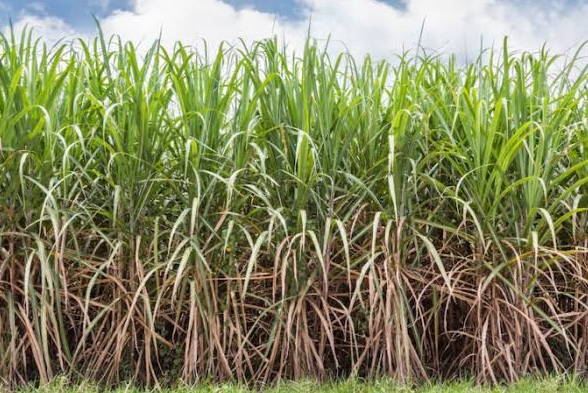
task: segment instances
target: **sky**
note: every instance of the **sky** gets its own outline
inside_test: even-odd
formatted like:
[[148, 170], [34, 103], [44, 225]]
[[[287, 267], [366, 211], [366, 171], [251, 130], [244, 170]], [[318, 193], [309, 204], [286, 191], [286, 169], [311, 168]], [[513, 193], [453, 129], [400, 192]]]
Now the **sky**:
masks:
[[588, 0], [44, 0], [0, 0], [0, 29], [6, 31], [10, 20], [17, 30], [27, 26], [33, 27], [36, 33], [50, 41], [62, 38], [91, 37], [97, 32], [93, 16], [97, 17], [107, 35], [118, 34], [124, 39], [148, 45], [161, 34], [163, 42], [170, 45], [179, 40], [187, 44], [196, 45], [205, 40], [210, 45], [216, 46], [222, 41], [235, 42], [239, 38], [249, 41], [277, 36], [295, 50], [301, 48], [309, 30], [314, 38], [321, 40], [329, 38], [333, 50], [348, 50], [357, 55], [369, 54], [376, 58], [389, 58], [416, 47], [419, 43], [430, 51], [470, 56], [477, 54], [480, 47], [500, 46], [504, 36], [508, 36], [511, 49], [537, 51], [546, 43], [551, 52], [564, 53], [575, 48], [588, 38]]

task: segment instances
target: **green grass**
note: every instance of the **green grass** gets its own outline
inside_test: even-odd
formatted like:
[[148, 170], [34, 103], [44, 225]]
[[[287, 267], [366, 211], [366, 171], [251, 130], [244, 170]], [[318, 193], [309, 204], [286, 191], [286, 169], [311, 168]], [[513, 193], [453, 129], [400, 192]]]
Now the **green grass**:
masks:
[[[485, 387], [477, 385], [471, 382], [456, 382], [441, 384], [425, 385], [418, 387], [402, 386], [389, 381], [384, 381], [368, 383], [355, 380], [337, 383], [327, 383], [299, 382], [283, 383], [264, 388], [263, 391], [269, 393], [446, 393], [553, 393], [557, 392], [568, 393], [578, 393], [588, 391], [588, 387], [584, 384], [575, 379], [567, 380], [555, 378], [538, 379], [526, 378], [516, 383], [506, 386]], [[159, 389], [150, 391], [165, 393], [247, 393], [255, 391], [247, 387], [236, 385], [225, 384], [221, 385], [197, 385], [178, 388]], [[57, 380], [48, 385], [38, 388], [21, 389], [17, 393], [100, 393], [105, 391], [91, 384], [85, 384], [72, 386], [65, 384], [63, 380]], [[129, 386], [107, 391], [121, 393], [146, 393], [151, 390], [139, 389]]]
[[0, 36], [0, 384], [19, 386], [35, 380], [45, 384], [58, 375], [85, 379], [107, 386], [129, 380], [149, 386], [179, 380], [189, 383], [203, 379], [260, 386], [278, 380], [328, 380], [335, 377], [390, 378], [398, 383], [470, 379], [483, 383], [515, 382], [525, 375], [585, 375], [588, 350], [588, 75], [582, 46], [564, 62], [544, 49], [536, 53], [512, 53], [507, 46], [487, 51], [471, 64], [461, 65], [451, 56], [405, 53], [392, 63], [355, 58], [346, 53], [332, 55], [309, 38], [303, 52], [294, 54], [275, 39], [199, 52], [180, 44], [168, 49], [155, 44], [145, 53], [113, 36], [48, 48], [28, 32]]

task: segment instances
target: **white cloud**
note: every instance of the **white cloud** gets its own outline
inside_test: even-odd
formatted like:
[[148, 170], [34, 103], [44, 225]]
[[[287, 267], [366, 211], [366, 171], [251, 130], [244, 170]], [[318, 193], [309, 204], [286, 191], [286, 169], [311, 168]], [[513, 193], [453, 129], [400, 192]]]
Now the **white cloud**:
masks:
[[[17, 21], [13, 25], [15, 33], [20, 33], [25, 27], [32, 28], [34, 33], [37, 37], [41, 37], [45, 39], [50, 43], [54, 43], [60, 40], [67, 40], [83, 36], [69, 25], [59, 18], [51, 16], [39, 16], [27, 14], [21, 14]], [[8, 27], [5, 27], [4, 33], [8, 33]]]
[[[358, 56], [369, 53], [378, 58], [388, 58], [410, 48], [415, 48], [423, 20], [425, 24], [422, 45], [428, 48], [444, 52], [477, 53], [482, 36], [485, 46], [500, 44], [504, 35], [508, 35], [512, 48], [538, 50], [545, 41], [553, 52], [560, 52], [580, 43], [588, 37], [588, 3], [564, 6], [562, 2], [544, 2], [496, 0], [407, 0], [405, 9], [400, 10], [376, 0], [298, 0], [307, 18], [299, 21], [277, 18], [272, 14], [249, 9], [237, 9], [218, 0], [135, 0], [132, 11], [115, 11], [100, 22], [106, 34], [119, 34], [122, 38], [149, 44], [162, 33], [164, 43], [170, 44], [178, 40], [196, 46], [203, 38], [214, 47], [222, 40], [235, 41], [239, 37], [248, 41], [268, 37], [275, 34], [289, 42], [291, 47], [301, 48], [308, 29], [310, 17], [312, 36], [321, 39], [330, 35], [335, 50], [342, 50], [342, 43]], [[75, 33], [62, 21], [52, 17], [40, 18], [25, 16], [19, 20], [19, 24], [28, 23], [39, 26], [42, 34], [51, 37]]]
[[561, 51], [588, 38], [588, 24], [581, 22], [588, 17], [588, 4], [582, 6], [561, 8], [556, 9], [527, 3], [502, 0], [411, 0], [406, 2], [406, 9], [401, 11], [374, 0], [304, 0], [309, 7], [312, 16], [314, 31], [324, 35], [331, 31], [333, 38], [343, 40], [354, 50], [360, 52], [368, 51], [380, 56], [386, 56], [392, 53], [398, 53], [404, 48], [414, 48], [418, 42], [420, 29], [424, 21], [423, 46], [428, 48], [445, 52], [475, 52], [479, 49], [481, 37], [485, 46], [500, 45], [504, 36], [508, 35], [513, 48], [536, 50], [547, 40], [549, 47], [556, 51]]
[[217, 0], [200, 0], [196, 1], [184, 0], [137, 0], [133, 11], [116, 11], [111, 15], [101, 21], [102, 27], [107, 34], [118, 34], [127, 40], [152, 42], [162, 32], [164, 42], [171, 43], [180, 40], [188, 44], [196, 44], [204, 38], [211, 45], [215, 46], [223, 40], [233, 41], [238, 37], [250, 40], [271, 36], [274, 16], [250, 9], [237, 10], [229, 5]]

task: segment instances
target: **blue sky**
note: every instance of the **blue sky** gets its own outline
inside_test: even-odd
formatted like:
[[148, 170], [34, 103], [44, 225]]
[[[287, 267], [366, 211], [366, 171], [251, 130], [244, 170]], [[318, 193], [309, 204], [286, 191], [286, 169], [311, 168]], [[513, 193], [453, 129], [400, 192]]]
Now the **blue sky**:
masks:
[[[301, 4], [294, 0], [223, 0], [227, 3], [233, 5], [237, 8], [250, 7], [263, 11], [271, 13], [277, 13], [277, 14], [292, 18], [298, 18], [302, 17]], [[402, 1], [398, 0], [382, 0], [382, 2], [398, 8], [402, 8]]]
[[[132, 0], [47, 0], [43, 1], [39, 0], [0, 0], [0, 4], [4, 5], [4, 13], [10, 18], [14, 20], [24, 13], [28, 13], [38, 15], [51, 15], [62, 19], [73, 27], [81, 29], [87, 28], [93, 24], [92, 14], [102, 18], [117, 9], [130, 10], [132, 6]], [[2, 23], [7, 22], [3, 19]]]
[[212, 45], [241, 38], [250, 41], [277, 35], [294, 48], [299, 48], [304, 41], [310, 23], [312, 36], [320, 39], [330, 37], [331, 42], [339, 43], [339, 48], [362, 54], [371, 54], [376, 57], [390, 57], [416, 45], [424, 21], [425, 27], [422, 44], [432, 50], [462, 54], [477, 52], [482, 38], [485, 45], [501, 43], [504, 36], [509, 36], [512, 49], [537, 50], [546, 42], [553, 51], [561, 52], [575, 47], [588, 38], [588, 0], [43, 0], [0, 0], [0, 29], [6, 29], [9, 17], [18, 29], [31, 25], [38, 34], [48, 39], [84, 36], [89, 38], [96, 32], [92, 15], [97, 15], [106, 34], [116, 34], [125, 39], [141, 42], [152, 42], [162, 30], [164, 43], [172, 43], [178, 40], [192, 45], [205, 40]]

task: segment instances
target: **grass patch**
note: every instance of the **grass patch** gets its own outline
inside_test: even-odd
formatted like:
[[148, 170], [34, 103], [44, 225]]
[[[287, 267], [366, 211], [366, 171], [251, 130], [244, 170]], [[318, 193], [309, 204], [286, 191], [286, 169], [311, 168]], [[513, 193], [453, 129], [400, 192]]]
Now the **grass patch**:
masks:
[[[391, 381], [383, 381], [367, 383], [354, 380], [337, 383], [290, 382], [264, 388], [263, 391], [269, 393], [284, 393], [288, 392], [301, 393], [446, 393], [537, 393], [546, 392], [578, 393], [588, 391], [586, 384], [576, 379], [567, 379], [554, 377], [541, 379], [531, 378], [525, 378], [518, 382], [507, 386], [482, 387], [472, 382], [455, 382], [414, 387], [402, 386]], [[246, 387], [235, 385], [228, 384], [224, 385], [206, 385], [152, 390], [140, 389], [128, 386], [106, 391], [119, 393], [146, 393], [150, 392], [173, 393], [251, 393], [257, 391]], [[91, 384], [83, 384], [71, 387], [62, 380], [57, 380], [41, 388], [20, 389], [18, 393], [98, 393], [107, 392], [103, 389]]]

